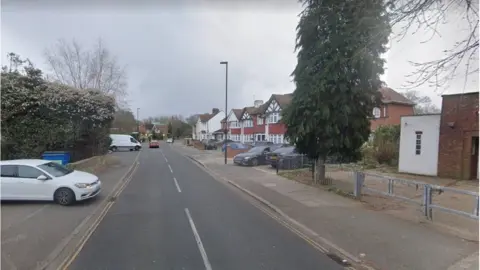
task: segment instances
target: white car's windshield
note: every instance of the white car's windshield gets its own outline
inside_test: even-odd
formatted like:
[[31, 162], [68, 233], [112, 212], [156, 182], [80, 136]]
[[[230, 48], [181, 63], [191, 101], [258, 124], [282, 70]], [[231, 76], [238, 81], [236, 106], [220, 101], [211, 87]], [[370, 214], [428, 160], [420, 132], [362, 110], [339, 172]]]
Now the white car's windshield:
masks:
[[60, 177], [71, 173], [74, 170], [69, 169], [64, 166], [54, 162], [50, 162], [37, 166], [41, 169], [45, 171], [51, 175], [55, 177]]

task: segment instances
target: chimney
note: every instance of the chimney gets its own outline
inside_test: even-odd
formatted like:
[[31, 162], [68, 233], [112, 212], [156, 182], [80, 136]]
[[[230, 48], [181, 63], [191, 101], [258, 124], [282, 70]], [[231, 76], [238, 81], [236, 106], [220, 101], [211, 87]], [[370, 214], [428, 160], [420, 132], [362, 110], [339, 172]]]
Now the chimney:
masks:
[[254, 102], [254, 106], [255, 108], [259, 108], [263, 103], [263, 100], [255, 100]]
[[212, 110], [212, 114], [217, 114], [219, 111], [219, 109], [217, 108], [213, 108]]

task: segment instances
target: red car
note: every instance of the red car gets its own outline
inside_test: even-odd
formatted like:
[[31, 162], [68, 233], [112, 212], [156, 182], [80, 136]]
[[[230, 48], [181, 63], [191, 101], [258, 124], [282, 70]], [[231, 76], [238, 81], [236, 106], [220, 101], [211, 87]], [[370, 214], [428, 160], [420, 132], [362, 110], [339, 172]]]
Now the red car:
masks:
[[159, 141], [155, 140], [151, 140], [153, 141], [150, 141], [149, 146], [149, 148], [159, 148]]

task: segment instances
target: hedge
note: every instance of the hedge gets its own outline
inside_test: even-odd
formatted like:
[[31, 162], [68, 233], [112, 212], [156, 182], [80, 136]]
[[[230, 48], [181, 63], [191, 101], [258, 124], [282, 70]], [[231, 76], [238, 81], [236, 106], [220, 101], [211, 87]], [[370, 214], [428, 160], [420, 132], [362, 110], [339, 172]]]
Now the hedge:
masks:
[[107, 96], [96, 90], [79, 90], [62, 84], [48, 82], [43, 79], [41, 71], [30, 66], [21, 73], [17, 71], [8, 72], [4, 69], [1, 74], [1, 159], [40, 158], [42, 153], [46, 151], [70, 151], [72, 162], [93, 156], [106, 153], [110, 144], [109, 132], [115, 111], [115, 101], [112, 97]]

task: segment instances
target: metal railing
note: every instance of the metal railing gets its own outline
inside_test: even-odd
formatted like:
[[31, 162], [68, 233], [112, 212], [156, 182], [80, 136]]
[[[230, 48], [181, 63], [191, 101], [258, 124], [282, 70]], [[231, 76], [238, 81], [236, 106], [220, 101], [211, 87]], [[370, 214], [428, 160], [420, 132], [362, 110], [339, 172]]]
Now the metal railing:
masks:
[[311, 167], [312, 161], [305, 156], [286, 156], [288, 157], [283, 157], [277, 160], [276, 162], [276, 166], [277, 174], [279, 170], [291, 170]]
[[[392, 197], [419, 205], [423, 208], [423, 213], [426, 218], [433, 221], [433, 209], [458, 215], [477, 220], [479, 220], [479, 194], [471, 191], [447, 187], [439, 186], [417, 181], [402, 179], [371, 173], [360, 172], [356, 171], [353, 176], [354, 180], [354, 196], [360, 198], [364, 191], [380, 194], [385, 196]], [[470, 196], [475, 199], [475, 204], [472, 211], [468, 212], [450, 208], [436, 204], [432, 201], [435, 193], [441, 194], [445, 192], [450, 192]], [[394, 188], [400, 184], [409, 187], [415, 187], [415, 191], [422, 191], [420, 195], [411, 198], [401, 194], [395, 193], [396, 188]], [[375, 189], [365, 185], [365, 176], [370, 176], [369, 180], [386, 182], [386, 190]]]

